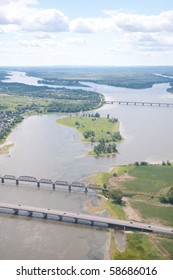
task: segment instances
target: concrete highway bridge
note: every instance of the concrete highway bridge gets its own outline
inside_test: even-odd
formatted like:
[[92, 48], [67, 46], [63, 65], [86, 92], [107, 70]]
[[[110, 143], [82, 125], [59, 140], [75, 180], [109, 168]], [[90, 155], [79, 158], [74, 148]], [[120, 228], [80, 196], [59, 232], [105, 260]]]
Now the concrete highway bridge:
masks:
[[165, 234], [169, 234], [173, 235], [173, 228], [164, 226], [160, 226], [143, 223], [134, 222], [134, 221], [119, 220], [111, 218], [97, 216], [89, 215], [78, 213], [67, 212], [56, 210], [43, 208], [39, 208], [27, 206], [10, 204], [0, 202], [0, 212], [11, 214], [20, 215], [24, 215], [29, 217], [33, 217], [37, 214], [38, 215], [34, 217], [45, 219], [49, 219], [53, 218], [59, 221], [67, 222], [79, 224], [84, 224], [90, 226], [94, 226], [98, 227], [98, 226], [106, 228], [110, 228], [118, 230], [131, 231], [136, 231], [149, 232]]
[[59, 180], [53, 181], [50, 179], [45, 179], [43, 178], [39, 180], [35, 177], [29, 176], [23, 176], [17, 177], [13, 175], [3, 175], [5, 176], [0, 175], [1, 184], [2, 183], [4, 183], [9, 180], [15, 182], [17, 186], [21, 182], [27, 182], [36, 183], [37, 187], [39, 187], [44, 184], [48, 184], [52, 186], [53, 189], [55, 189], [56, 185], [62, 186], [66, 186], [68, 189], [70, 191], [75, 188], [84, 189], [85, 192], [88, 192], [89, 188], [91, 190], [97, 190], [101, 191], [104, 190], [104, 191], [109, 189], [101, 188], [100, 187], [95, 185], [89, 184], [88, 185], [78, 181], [73, 181], [75, 182], [70, 183], [67, 181], [63, 180]]
[[155, 102], [139, 101], [123, 101], [117, 100], [114, 100], [110, 101], [105, 101], [106, 104], [113, 104], [126, 105], [141, 106], [151, 106], [155, 107], [153, 106], [162, 107], [172, 107], [173, 109], [173, 103], [163, 103]]

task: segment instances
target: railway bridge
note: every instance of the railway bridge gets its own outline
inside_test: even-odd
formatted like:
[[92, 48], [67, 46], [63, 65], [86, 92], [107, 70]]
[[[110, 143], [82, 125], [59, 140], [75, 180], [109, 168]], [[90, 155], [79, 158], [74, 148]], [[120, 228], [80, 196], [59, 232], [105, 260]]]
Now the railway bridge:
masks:
[[40, 185], [46, 184], [51, 185], [53, 190], [57, 187], [55, 186], [65, 186], [70, 191], [77, 188], [80, 189], [82, 189], [87, 193], [89, 189], [91, 190], [108, 191], [108, 189], [104, 188], [105, 189], [98, 187], [100, 186], [90, 184], [86, 184], [80, 181], [69, 182], [64, 180], [59, 180], [53, 181], [50, 179], [48, 179], [42, 178], [38, 180], [36, 177], [28, 176], [21, 176], [17, 177], [14, 175], [3, 175], [5, 176], [0, 175], [0, 179], [3, 184], [7, 181], [9, 180], [15, 182], [17, 186], [18, 184], [19, 186], [20, 182], [29, 182], [34, 183], [36, 184], [38, 188], [42, 186]]

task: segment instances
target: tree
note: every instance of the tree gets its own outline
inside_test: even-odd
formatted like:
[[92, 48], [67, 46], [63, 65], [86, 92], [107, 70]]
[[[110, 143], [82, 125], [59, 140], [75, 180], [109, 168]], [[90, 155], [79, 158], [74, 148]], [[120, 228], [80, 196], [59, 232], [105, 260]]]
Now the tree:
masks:
[[167, 195], [169, 203], [172, 204], [173, 204], [173, 188], [172, 186], [169, 190]]
[[95, 116], [96, 118], [100, 118], [100, 114], [97, 112], [96, 111]]
[[110, 191], [109, 194], [109, 199], [110, 197], [113, 201], [113, 203], [118, 204], [120, 204], [121, 206], [122, 200], [123, 195], [122, 192], [114, 189]]

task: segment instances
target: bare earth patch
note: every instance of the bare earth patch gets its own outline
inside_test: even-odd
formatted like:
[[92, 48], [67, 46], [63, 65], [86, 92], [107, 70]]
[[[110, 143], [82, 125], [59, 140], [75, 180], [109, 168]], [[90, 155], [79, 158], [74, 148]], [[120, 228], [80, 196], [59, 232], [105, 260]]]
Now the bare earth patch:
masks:
[[121, 187], [121, 183], [123, 182], [134, 180], [134, 177], [133, 177], [126, 173], [127, 174], [121, 175], [123, 176], [113, 177], [109, 179], [109, 183], [112, 187], [119, 188]]
[[133, 209], [130, 203], [130, 199], [126, 197], [124, 197], [123, 200], [123, 205], [124, 203], [123, 209], [129, 220], [133, 220], [139, 222], [143, 221], [142, 220], [142, 217], [140, 215], [137, 211]]

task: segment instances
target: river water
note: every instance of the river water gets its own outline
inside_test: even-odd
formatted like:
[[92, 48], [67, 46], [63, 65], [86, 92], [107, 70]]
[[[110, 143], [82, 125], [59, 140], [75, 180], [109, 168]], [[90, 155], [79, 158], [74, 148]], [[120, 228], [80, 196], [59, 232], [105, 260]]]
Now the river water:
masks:
[[[79, 180], [96, 172], [110, 170], [113, 166], [141, 161], [159, 162], [173, 159], [173, 127], [172, 118], [173, 108], [150, 106], [130, 106], [114, 104], [108, 104], [97, 110], [103, 116], [118, 117], [120, 124], [120, 130], [124, 139], [118, 146], [119, 153], [115, 156], [97, 157], [89, 156], [85, 157], [86, 152], [91, 149], [91, 144], [80, 142], [80, 136], [74, 129], [57, 125], [55, 120], [64, 116], [59, 114], [33, 116], [29, 117], [16, 127], [7, 139], [7, 143], [15, 143], [8, 156], [0, 155], [0, 166], [1, 174], [13, 174], [17, 176], [26, 175], [34, 176], [38, 178], [63, 179], [70, 181]], [[53, 221], [46, 221], [35, 219], [28, 219], [24, 217], [19, 217], [0, 215], [0, 248], [1, 254], [0, 258], [5, 259], [102, 259], [108, 258], [108, 247], [109, 235], [107, 231], [66, 224], [60, 225]], [[100, 199], [91, 193], [86, 195], [80, 192], [53, 191], [45, 188], [39, 190], [35, 187], [22, 186], [16, 187], [11, 183], [0, 186], [0, 198], [1, 202], [15, 203], [52, 208], [61, 210], [87, 212], [86, 206], [88, 201], [94, 206], [100, 203]], [[93, 89], [103, 94], [106, 100], [144, 101], [155, 102], [166, 102], [173, 103], [173, 95], [166, 91], [170, 84], [158, 84], [149, 89], [139, 90], [113, 87], [104, 85], [97, 85], [93, 83], [86, 83], [91, 87], [86, 89]], [[21, 82], [36, 85], [39, 78], [28, 77], [22, 72], [12, 72], [9, 81]]]

